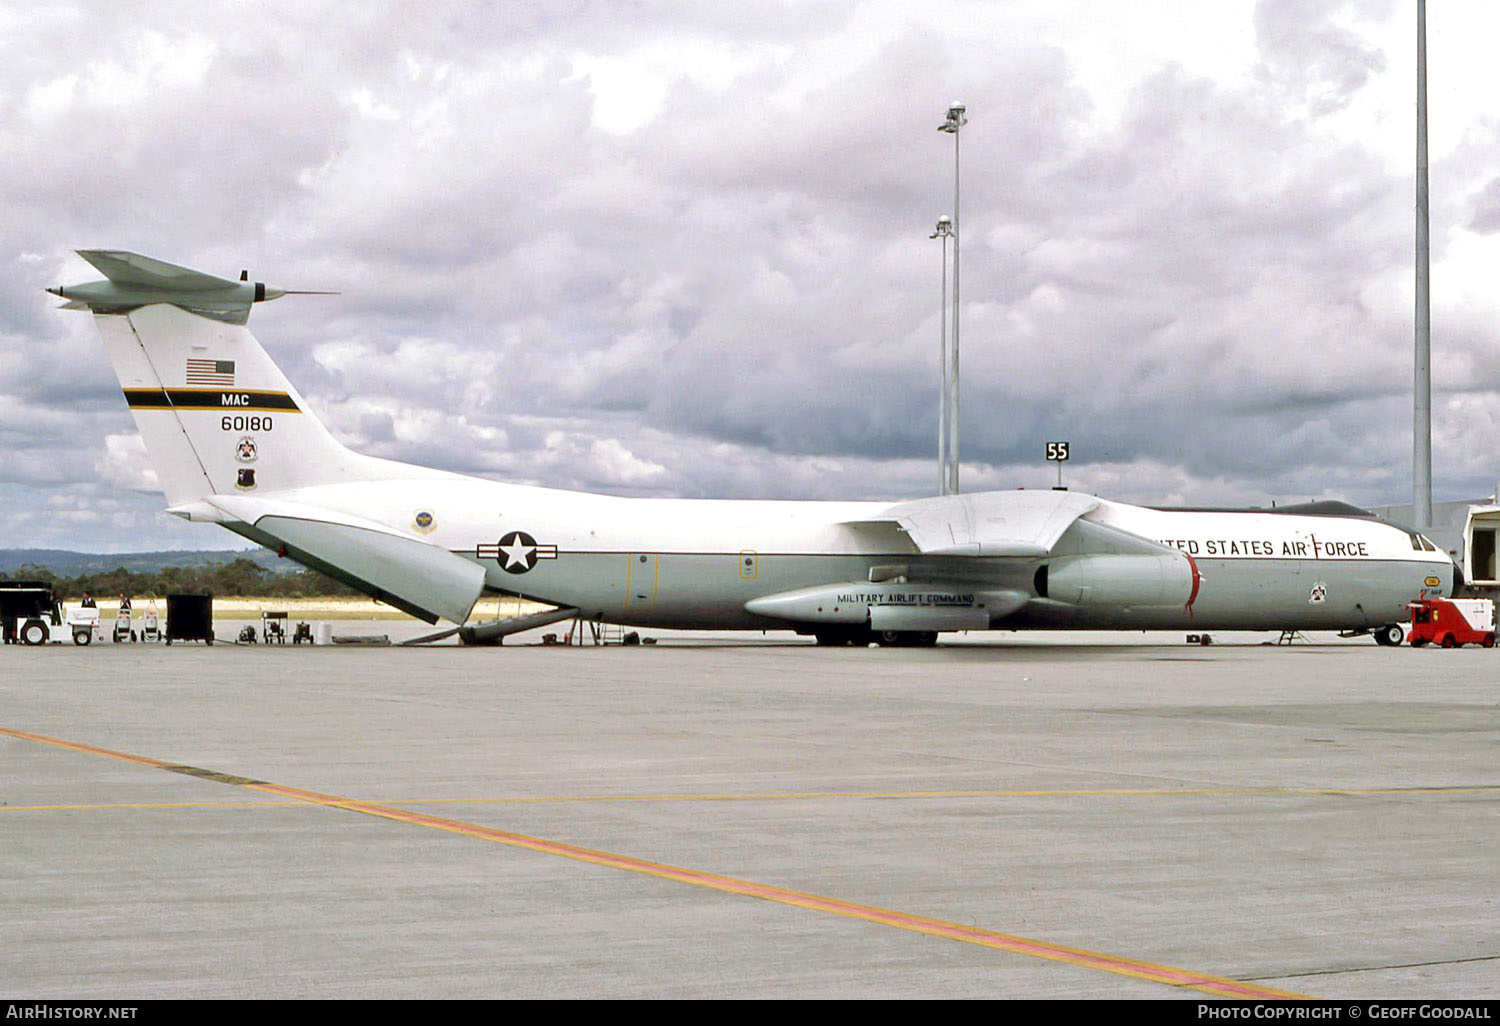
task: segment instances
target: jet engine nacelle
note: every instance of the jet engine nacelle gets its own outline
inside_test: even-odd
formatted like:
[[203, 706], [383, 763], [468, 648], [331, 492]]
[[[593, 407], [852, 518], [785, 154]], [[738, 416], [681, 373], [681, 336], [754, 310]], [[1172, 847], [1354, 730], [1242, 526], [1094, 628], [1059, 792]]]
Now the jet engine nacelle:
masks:
[[876, 630], [954, 630], [987, 629], [993, 621], [1015, 611], [1030, 598], [1020, 591], [978, 591], [970, 587], [944, 583], [888, 583], [850, 582], [802, 589], [760, 597], [746, 602], [744, 609], [754, 614], [802, 624], [867, 625]]
[[1038, 574], [1039, 592], [1044, 586], [1046, 598], [1079, 606], [1168, 607], [1188, 605], [1196, 597], [1200, 580], [1195, 564], [1182, 553], [1164, 553], [1160, 555], [1128, 554], [1110, 554], [1088, 555], [1054, 560], [1045, 567], [1045, 576]]

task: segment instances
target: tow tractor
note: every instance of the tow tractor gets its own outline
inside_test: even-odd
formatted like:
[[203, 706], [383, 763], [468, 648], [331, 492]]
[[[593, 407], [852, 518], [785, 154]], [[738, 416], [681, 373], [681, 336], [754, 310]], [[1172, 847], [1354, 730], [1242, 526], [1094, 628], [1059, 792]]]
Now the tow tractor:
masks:
[[1444, 648], [1460, 647], [1466, 644], [1477, 644], [1487, 648], [1494, 647], [1496, 638], [1494, 601], [1487, 599], [1428, 599], [1407, 604], [1412, 613], [1411, 645], [1420, 648], [1432, 642]]
[[64, 642], [70, 639], [77, 645], [88, 645], [99, 636], [97, 609], [78, 609], [66, 614], [49, 585], [43, 582], [13, 582], [0, 589], [0, 618], [7, 641], [14, 640], [31, 646]]

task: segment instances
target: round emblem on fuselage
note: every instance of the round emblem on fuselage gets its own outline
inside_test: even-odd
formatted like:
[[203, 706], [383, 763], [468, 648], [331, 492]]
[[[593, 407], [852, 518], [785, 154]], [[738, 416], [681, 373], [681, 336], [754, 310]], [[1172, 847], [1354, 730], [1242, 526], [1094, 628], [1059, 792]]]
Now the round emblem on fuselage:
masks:
[[419, 533], [426, 534], [434, 530], [436, 525], [434, 513], [430, 510], [424, 510], [415, 511], [412, 521], [412, 528]]
[[535, 567], [538, 557], [538, 547], [534, 538], [524, 531], [512, 531], [500, 538], [498, 560], [502, 569], [517, 574], [528, 572]]

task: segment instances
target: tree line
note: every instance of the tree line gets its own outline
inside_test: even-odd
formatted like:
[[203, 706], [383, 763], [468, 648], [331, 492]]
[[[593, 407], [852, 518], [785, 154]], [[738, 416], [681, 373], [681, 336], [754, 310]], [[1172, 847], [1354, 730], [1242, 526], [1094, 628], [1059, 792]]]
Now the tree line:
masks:
[[246, 558], [237, 558], [230, 562], [188, 567], [169, 567], [147, 572], [130, 571], [123, 567], [110, 571], [87, 573], [72, 577], [59, 576], [43, 565], [24, 564], [8, 574], [0, 574], [0, 580], [47, 582], [63, 600], [78, 600], [87, 590], [96, 598], [108, 598], [124, 594], [136, 598], [163, 597], [178, 593], [207, 593], [220, 596], [299, 598], [341, 596], [357, 596], [361, 593], [321, 573], [305, 569], [289, 573], [273, 572]]

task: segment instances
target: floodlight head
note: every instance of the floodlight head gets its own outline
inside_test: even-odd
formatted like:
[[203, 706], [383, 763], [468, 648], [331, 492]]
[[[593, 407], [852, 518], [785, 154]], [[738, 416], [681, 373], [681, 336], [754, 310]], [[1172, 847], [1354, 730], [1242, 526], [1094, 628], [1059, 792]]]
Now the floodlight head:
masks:
[[960, 102], [956, 101], [949, 107], [946, 115], [947, 119], [942, 125], [938, 126], [938, 130], [950, 133], [956, 133], [960, 127], [966, 123], [965, 111], [966, 106]]

